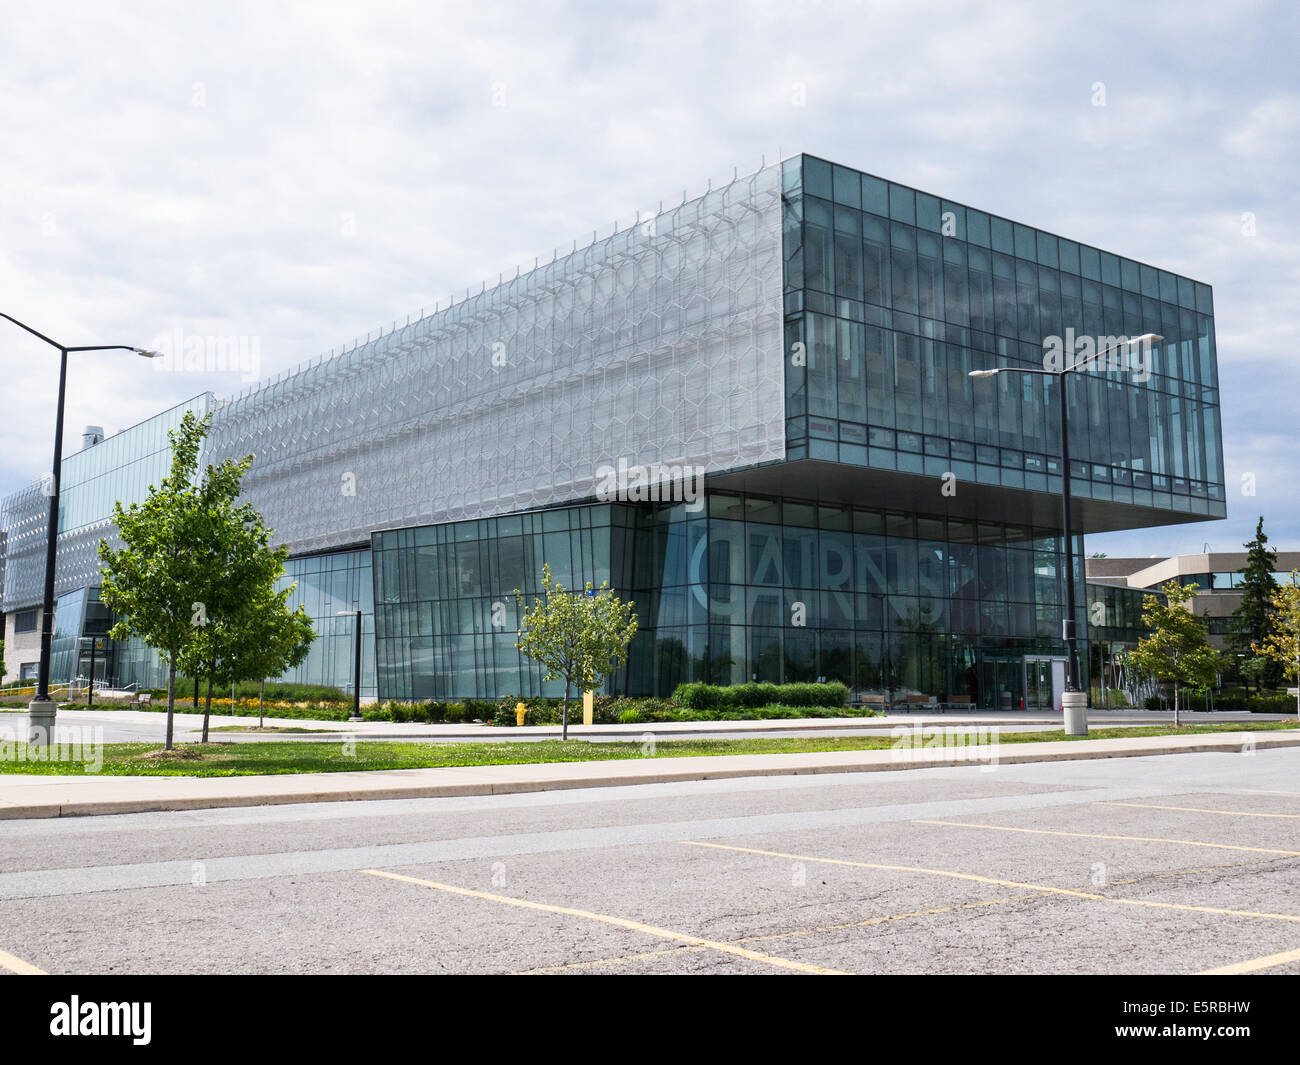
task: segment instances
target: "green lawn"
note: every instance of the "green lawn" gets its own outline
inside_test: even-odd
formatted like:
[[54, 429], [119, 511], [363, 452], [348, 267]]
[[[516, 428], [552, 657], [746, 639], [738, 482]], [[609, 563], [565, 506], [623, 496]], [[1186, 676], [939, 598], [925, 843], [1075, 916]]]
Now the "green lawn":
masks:
[[[155, 757], [156, 744], [104, 744], [101, 774], [132, 776], [220, 776], [323, 772], [638, 759], [650, 756], [642, 742], [544, 741], [534, 742], [453, 743], [357, 742], [354, 754], [345, 753], [342, 742], [269, 742], [193, 744], [178, 745], [178, 753], [164, 759]], [[679, 757], [779, 753], [805, 753], [889, 749], [897, 742], [891, 734], [847, 737], [772, 737], [737, 739], [656, 740], [654, 757]], [[1001, 743], [1027, 743], [1069, 739], [1083, 744], [1093, 739], [1295, 729], [1295, 722], [1184, 726], [1178, 730], [1162, 725], [1096, 729], [1087, 737], [1067, 737], [1060, 731], [1008, 733], [999, 736]], [[84, 774], [85, 762], [27, 762], [23, 744], [1, 745], [0, 773]]]

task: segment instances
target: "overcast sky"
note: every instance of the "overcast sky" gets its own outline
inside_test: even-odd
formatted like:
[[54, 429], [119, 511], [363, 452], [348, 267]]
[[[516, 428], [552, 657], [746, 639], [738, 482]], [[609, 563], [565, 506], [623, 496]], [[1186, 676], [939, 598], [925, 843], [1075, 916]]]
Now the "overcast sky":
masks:
[[[1275, 546], [1300, 550], [1299, 326], [1300, 78], [1294, 52], [1300, 29], [1294, 3], [1096, 3], [887, 4], [841, 0], [770, 3], [358, 3], [0, 3], [0, 309], [69, 344], [157, 344], [165, 337], [242, 337], [265, 377], [551, 253], [722, 177], [804, 150], [1213, 284], [1227, 469], [1228, 520], [1088, 538], [1088, 550], [1138, 556], [1240, 548], [1261, 512]], [[207, 389], [226, 395], [247, 387], [246, 372], [202, 374], [153, 365], [123, 352], [73, 356], [64, 451], [77, 449], [85, 423], [117, 430]], [[49, 469], [58, 356], [0, 322], [0, 495]], [[1254, 474], [1255, 496], [1243, 495], [1243, 475]]]

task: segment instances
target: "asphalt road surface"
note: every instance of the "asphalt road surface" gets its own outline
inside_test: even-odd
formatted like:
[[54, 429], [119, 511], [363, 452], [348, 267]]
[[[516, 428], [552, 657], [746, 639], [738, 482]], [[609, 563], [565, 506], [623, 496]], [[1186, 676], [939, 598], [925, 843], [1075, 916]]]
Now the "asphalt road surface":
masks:
[[1224, 969], [1300, 974], [1300, 749], [1270, 751], [780, 778], [762, 778], [475, 798], [387, 801], [0, 822], [0, 971], [42, 970], [53, 973], [789, 973], [1191, 973]]

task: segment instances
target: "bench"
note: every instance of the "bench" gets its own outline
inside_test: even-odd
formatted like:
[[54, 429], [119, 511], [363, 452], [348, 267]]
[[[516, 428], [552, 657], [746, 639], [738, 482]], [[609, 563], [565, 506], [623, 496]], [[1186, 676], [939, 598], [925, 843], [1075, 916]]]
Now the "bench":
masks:
[[137, 693], [134, 701], [136, 705], [142, 707], [147, 706], [151, 706], [152, 702], [152, 695], [148, 692]]

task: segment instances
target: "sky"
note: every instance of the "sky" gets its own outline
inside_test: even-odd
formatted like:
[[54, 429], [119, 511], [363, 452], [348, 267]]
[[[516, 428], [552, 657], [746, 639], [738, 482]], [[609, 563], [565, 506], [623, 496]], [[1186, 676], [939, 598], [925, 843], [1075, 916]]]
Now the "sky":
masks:
[[[64, 454], [77, 449], [85, 424], [116, 431], [208, 389], [224, 396], [524, 266], [716, 181], [803, 150], [1206, 282], [1214, 287], [1228, 503], [1227, 520], [1088, 537], [1087, 550], [1117, 557], [1239, 550], [1262, 514], [1273, 547], [1300, 550], [1296, 397], [1300, 389], [1300, 70], [1293, 58], [1300, 22], [1294, 3], [887, 3], [832, 0], [684, 3], [242, 3], [0, 3], [0, 310], [67, 344], [166, 346], [214, 336], [244, 356], [213, 372], [118, 351], [73, 355], [69, 373]], [[0, 495], [30, 483], [50, 467], [58, 366], [54, 351], [0, 321]]]

